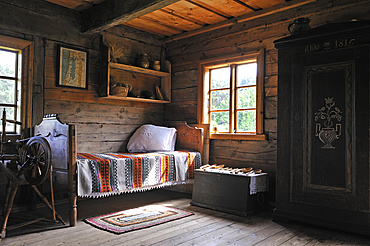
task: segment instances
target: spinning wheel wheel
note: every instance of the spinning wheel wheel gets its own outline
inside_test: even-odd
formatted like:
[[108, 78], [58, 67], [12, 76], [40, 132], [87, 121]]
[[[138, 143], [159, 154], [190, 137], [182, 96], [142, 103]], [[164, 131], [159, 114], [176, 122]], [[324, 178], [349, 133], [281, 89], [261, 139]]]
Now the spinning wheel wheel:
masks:
[[51, 154], [50, 147], [48, 143], [44, 138], [36, 136], [31, 138], [24, 147], [22, 157], [21, 163], [23, 164], [19, 172], [24, 172], [25, 179], [32, 185], [37, 185], [43, 183], [47, 179], [50, 172], [51, 162]]

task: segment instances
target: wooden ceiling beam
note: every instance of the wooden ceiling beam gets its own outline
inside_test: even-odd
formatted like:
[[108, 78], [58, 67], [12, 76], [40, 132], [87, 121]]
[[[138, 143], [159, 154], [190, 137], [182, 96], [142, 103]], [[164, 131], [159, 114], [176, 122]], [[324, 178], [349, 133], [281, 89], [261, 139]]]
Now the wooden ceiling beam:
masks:
[[153, 23], [153, 24], [158, 26], [162, 26], [163, 27], [159, 29], [163, 29], [164, 27], [166, 28], [171, 29], [175, 32], [173, 33], [180, 33], [184, 31], [187, 31], [185, 30], [172, 25], [169, 25], [163, 22], [161, 22], [155, 19], [151, 18], [146, 15], [141, 17], [140, 18], [140, 19], [145, 21], [149, 23], [149, 22]]
[[261, 10], [230, 19], [222, 22], [206, 26], [204, 28], [198, 29], [191, 31], [182, 33], [172, 36], [165, 38], [165, 42], [170, 42], [197, 35], [204, 33], [222, 28], [244, 22], [263, 17], [280, 12], [284, 11], [304, 5], [310, 3], [318, 1], [316, 0], [291, 0], [291, 1], [277, 5]]
[[236, 2], [254, 11], [263, 10], [260, 8], [257, 9], [249, 5], [242, 1], [238, 0], [234, 0], [234, 2]]
[[194, 4], [187, 1], [180, 1], [180, 2], [173, 4], [162, 9], [164, 11], [168, 11], [166, 12], [172, 13], [194, 22], [195, 23], [203, 26], [227, 20], [228, 19], [215, 13], [214, 12]]
[[223, 11], [212, 6], [204, 3], [202, 1], [196, 0], [184, 0], [190, 3], [195, 5], [212, 12], [223, 17], [228, 19], [232, 17], [232, 16]]
[[162, 9], [159, 10], [148, 15], [146, 16], [152, 16], [157, 15], [158, 19], [162, 24], [167, 23], [169, 23], [165, 25], [170, 26], [176, 28], [183, 31], [189, 31], [194, 29], [203, 27], [205, 25], [194, 22], [191, 18], [185, 18], [176, 14], [167, 11]]
[[189, 22], [191, 22], [197, 25], [204, 26], [208, 24], [202, 21], [200, 21], [191, 17], [192, 16], [186, 16], [180, 15], [177, 13], [172, 12], [165, 9], [161, 9], [161, 11], [165, 12], [167, 14], [172, 15], [178, 18], [180, 18]]
[[147, 20], [143, 20], [142, 17], [140, 17], [125, 23], [122, 25], [128, 26], [157, 35], [164, 37], [166, 36], [170, 36], [176, 34], [181, 33], [181, 31], [171, 28], [166, 26], [160, 25], [157, 23], [148, 22]]
[[81, 32], [87, 34], [98, 33], [102, 31], [115, 26], [121, 24], [149, 13], [162, 8], [177, 2], [181, 0], [139, 0], [141, 1], [133, 0], [107, 0], [94, 6], [90, 9], [83, 12], [82, 15], [82, 28]]

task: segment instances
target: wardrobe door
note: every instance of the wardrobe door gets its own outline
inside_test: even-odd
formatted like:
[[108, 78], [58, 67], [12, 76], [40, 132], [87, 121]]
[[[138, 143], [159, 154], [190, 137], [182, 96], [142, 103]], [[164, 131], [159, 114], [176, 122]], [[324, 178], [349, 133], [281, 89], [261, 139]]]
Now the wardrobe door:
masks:
[[[338, 209], [342, 209], [354, 211], [369, 211], [369, 191], [368, 186], [369, 160], [369, 51], [368, 45], [358, 47], [292, 56], [292, 68], [291, 141], [291, 185], [290, 202], [315, 205], [309, 213], [327, 217], [337, 216]], [[323, 207], [335, 208], [335, 211], [323, 209]]]

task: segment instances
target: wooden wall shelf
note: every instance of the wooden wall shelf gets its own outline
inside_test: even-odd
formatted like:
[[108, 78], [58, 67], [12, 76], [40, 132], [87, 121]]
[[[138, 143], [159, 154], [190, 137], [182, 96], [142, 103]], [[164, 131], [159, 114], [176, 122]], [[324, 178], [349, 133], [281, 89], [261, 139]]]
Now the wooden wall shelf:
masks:
[[[158, 71], [134, 66], [111, 62], [109, 62], [110, 59], [108, 49], [105, 45], [102, 45], [101, 50], [101, 65], [100, 78], [99, 97], [104, 97], [112, 99], [153, 103], [171, 103], [171, 73], [169, 72]], [[126, 83], [132, 86], [131, 90], [135, 96], [139, 96], [142, 91], [146, 90], [156, 95], [156, 87], [159, 87], [163, 99], [150, 99], [139, 97], [121, 97], [110, 94], [110, 87], [111, 83]]]
[[166, 72], [158, 71], [150, 69], [142, 68], [134, 66], [117, 63], [111, 62], [109, 62], [109, 67], [112, 68], [120, 69], [128, 71], [141, 73], [144, 74], [156, 76], [161, 77], [165, 77], [170, 75], [170, 74]]
[[112, 95], [108, 95], [107, 98], [112, 99], [122, 100], [127, 101], [146, 102], [151, 103], [170, 103], [170, 101], [166, 100], [150, 99], [143, 98], [137, 97], [120, 97]]

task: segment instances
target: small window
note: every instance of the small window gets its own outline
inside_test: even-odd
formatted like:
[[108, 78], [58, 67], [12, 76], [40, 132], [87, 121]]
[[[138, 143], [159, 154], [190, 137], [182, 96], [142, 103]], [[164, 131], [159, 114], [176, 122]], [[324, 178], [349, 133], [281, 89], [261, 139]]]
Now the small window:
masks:
[[[0, 48], [0, 103], [1, 117], [2, 119], [3, 110], [6, 109], [6, 118], [9, 120], [20, 121], [20, 93], [21, 89], [20, 82], [20, 57], [21, 51], [12, 49]], [[7, 133], [19, 133], [20, 129], [19, 125], [12, 123], [7, 123], [5, 129]], [[2, 131], [2, 127], [0, 127], [0, 131]]]
[[200, 123], [209, 123], [211, 131], [211, 138], [236, 139], [265, 139], [263, 132], [263, 100], [264, 56], [263, 52], [259, 52], [240, 57], [202, 62], [199, 69], [202, 74], [199, 87], [202, 93], [201, 100], [198, 104], [200, 114]]

